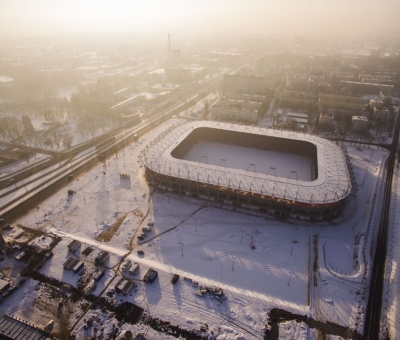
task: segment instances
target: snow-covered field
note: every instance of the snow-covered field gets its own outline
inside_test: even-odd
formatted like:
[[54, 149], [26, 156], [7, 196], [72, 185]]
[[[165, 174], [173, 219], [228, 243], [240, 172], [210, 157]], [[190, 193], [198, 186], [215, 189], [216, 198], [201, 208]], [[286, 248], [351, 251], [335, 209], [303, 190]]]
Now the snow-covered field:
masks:
[[[279, 177], [297, 179], [303, 181], [310, 181], [311, 177], [312, 159], [304, 156], [289, 154], [243, 147], [235, 145], [222, 144], [213, 142], [200, 141], [194, 145], [188, 153], [184, 157], [185, 160], [209, 164], [224, 167], [239, 169], [251, 172], [261, 173], [267, 175], [267, 174]], [[293, 178], [293, 172], [297, 173], [297, 178]]]
[[[362, 329], [362, 320], [367, 296], [371, 242], [374, 237], [374, 222], [379, 216], [379, 200], [383, 192], [381, 177], [386, 151], [380, 149], [348, 147], [358, 189], [355, 197], [350, 197], [343, 215], [335, 221], [316, 224], [289, 220], [278, 220], [270, 216], [182, 196], [155, 192], [148, 187], [138, 160], [144, 147], [175, 121], [171, 120], [159, 126], [134, 144], [130, 145], [113, 157], [95, 167], [15, 223], [28, 227], [45, 229], [65, 238], [55, 248], [54, 255], [41, 270], [42, 274], [76, 285], [79, 275], [63, 270], [62, 265], [68, 256], [79, 256], [85, 263], [85, 271], [93, 270], [92, 262], [100, 250], [108, 250], [112, 255], [106, 264], [109, 269], [96, 287], [95, 294], [104, 294], [117, 283], [113, 276], [120, 275], [119, 262], [126, 256], [140, 265], [139, 273], [129, 278], [139, 286], [126, 296], [120, 295], [115, 302], [129, 301], [141, 307], [151, 315], [188, 329], [199, 329], [205, 322], [219, 339], [259, 339], [263, 337], [270, 309], [275, 307], [322, 321], [329, 321], [355, 329]], [[13, 314], [17, 307], [32, 299], [34, 281], [30, 279], [0, 306], [0, 313]], [[318, 331], [292, 321], [279, 325], [281, 338], [317, 339]], [[221, 302], [210, 296], [196, 296], [197, 287], [182, 278], [187, 276], [201, 285], [222, 287], [227, 299]], [[69, 254], [66, 246], [73, 238], [82, 242], [81, 251], [89, 245], [95, 249], [89, 257]], [[120, 329], [147, 333], [150, 339], [162, 339], [173, 338], [144, 326], [124, 324]], [[157, 270], [159, 275], [153, 285], [140, 281], [149, 267]], [[151, 220], [155, 225], [143, 241], [137, 240], [138, 232]], [[73, 331], [82, 339], [88, 334], [81, 319]], [[114, 230], [109, 242], [98, 241], [100, 235], [110, 228]], [[116, 321], [109, 314], [103, 327], [110, 328]], [[175, 286], [169, 282], [174, 273], [182, 277]], [[137, 249], [144, 250], [144, 256], [137, 256]], [[67, 188], [75, 191], [75, 195], [67, 195]], [[130, 178], [121, 177], [120, 173], [130, 174]]]

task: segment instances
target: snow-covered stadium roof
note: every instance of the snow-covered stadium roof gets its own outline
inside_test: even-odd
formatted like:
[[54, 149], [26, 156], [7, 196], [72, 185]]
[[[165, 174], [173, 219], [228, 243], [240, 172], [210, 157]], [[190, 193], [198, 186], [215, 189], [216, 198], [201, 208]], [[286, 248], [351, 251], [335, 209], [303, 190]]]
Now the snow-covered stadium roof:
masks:
[[[171, 127], [149, 144], [144, 151], [143, 156], [144, 165], [152, 171], [169, 176], [245, 191], [301, 202], [315, 204], [323, 204], [336, 202], [347, 197], [351, 190], [351, 182], [345, 156], [341, 147], [332, 141], [313, 135], [289, 131], [284, 131], [229, 123], [210, 121], [180, 121], [175, 125]], [[306, 181], [277, 177], [273, 175], [217, 166], [174, 158], [171, 153], [189, 134], [197, 128], [213, 128], [295, 140], [312, 143], [316, 146], [318, 166], [318, 179], [311, 181]]]

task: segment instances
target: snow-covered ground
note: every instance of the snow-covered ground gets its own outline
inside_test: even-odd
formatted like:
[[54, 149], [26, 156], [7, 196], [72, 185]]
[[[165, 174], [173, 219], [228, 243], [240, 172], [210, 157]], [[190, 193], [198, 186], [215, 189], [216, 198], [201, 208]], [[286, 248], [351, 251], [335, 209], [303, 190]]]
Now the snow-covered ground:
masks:
[[[297, 179], [303, 181], [310, 181], [311, 177], [312, 159], [304, 156], [290, 154], [278, 153], [273, 151], [261, 150], [253, 148], [248, 148], [235, 145], [223, 144], [212, 142], [200, 141], [194, 145], [184, 157], [185, 160], [219, 166], [244, 170], [246, 171], [273, 175], [279, 177]], [[297, 173], [297, 178], [293, 177], [292, 172]], [[271, 174], [271, 168], [274, 169]]]
[[[50, 231], [64, 238], [54, 250], [54, 255], [41, 270], [42, 274], [76, 285], [79, 275], [64, 271], [62, 265], [69, 255], [66, 245], [73, 239], [82, 241], [82, 250], [89, 246], [95, 249], [88, 258], [76, 253], [85, 263], [85, 272], [94, 270], [91, 262], [101, 249], [109, 251], [112, 255], [107, 265], [109, 269], [94, 293], [103, 295], [116, 284], [115, 274], [121, 275], [118, 264], [124, 256], [140, 264], [139, 274], [129, 277], [139, 286], [126, 296], [119, 296], [116, 302], [129, 301], [143, 308], [151, 315], [188, 329], [199, 329], [204, 322], [221, 339], [261, 339], [265, 330], [268, 312], [275, 307], [323, 321], [328, 321], [360, 330], [367, 296], [371, 243], [374, 233], [374, 223], [379, 214], [379, 201], [383, 191], [381, 177], [386, 151], [372, 147], [363, 149], [347, 146], [358, 187], [355, 197], [351, 197], [342, 216], [333, 222], [313, 223], [279, 220], [274, 217], [183, 196], [154, 192], [148, 186], [139, 162], [141, 153], [146, 145], [175, 122], [171, 120], [159, 126], [135, 143], [128, 146], [113, 157], [95, 167], [16, 222], [24, 226]], [[0, 312], [10, 314], [32, 298], [32, 280], [29, 280], [0, 307]], [[302, 323], [288, 322], [280, 324], [281, 338], [317, 339], [317, 332]], [[198, 288], [183, 279], [184, 275], [204, 286], [220, 286], [228, 299], [221, 302], [206, 296], [200, 297], [195, 294]], [[146, 332], [151, 339], [165, 339], [170, 338], [141, 325], [123, 324], [120, 329]], [[157, 269], [159, 276], [153, 284], [140, 282], [148, 268]], [[143, 241], [137, 239], [138, 233], [149, 220], [155, 222], [152, 230]], [[82, 319], [73, 330], [81, 340], [87, 335]], [[114, 230], [107, 242], [98, 242], [100, 234], [110, 229]], [[182, 277], [175, 286], [169, 283], [174, 272]], [[108, 315], [107, 327], [111, 327], [115, 319]], [[144, 250], [144, 256], [137, 256], [137, 249]], [[75, 191], [75, 195], [67, 195], [67, 188]], [[120, 173], [128, 174], [131, 178], [121, 177]]]

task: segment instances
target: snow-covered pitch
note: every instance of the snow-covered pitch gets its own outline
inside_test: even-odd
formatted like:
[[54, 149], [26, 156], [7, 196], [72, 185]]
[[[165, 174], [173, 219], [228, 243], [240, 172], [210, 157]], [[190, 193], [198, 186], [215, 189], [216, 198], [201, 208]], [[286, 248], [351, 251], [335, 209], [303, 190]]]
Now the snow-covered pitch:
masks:
[[[190, 122], [182, 122], [170, 128], [157, 138], [144, 150], [143, 159], [148, 181], [156, 188], [220, 202], [292, 217], [310, 220], [317, 220], [334, 217], [338, 213], [346, 198], [351, 192], [352, 187], [346, 150], [336, 143], [314, 135], [227, 123], [208, 121], [194, 121]], [[272, 156], [268, 170], [265, 164], [261, 167], [262, 161], [256, 156], [253, 163], [245, 164], [241, 167], [229, 168], [224, 154], [214, 155], [220, 148], [211, 149], [196, 162], [185, 157], [199, 140], [216, 142], [224, 144], [224, 148], [241, 146], [242, 151], [237, 153], [236, 157], [248, 160], [242, 153], [263, 149], [276, 153], [276, 157], [285, 152], [294, 157], [285, 157], [283, 163], [278, 166], [285, 171], [278, 172]], [[311, 158], [310, 177], [298, 176], [297, 169], [305, 167], [299, 163], [299, 156]], [[209, 164], [208, 157], [221, 160], [216, 164]], [[279, 157], [281, 163], [283, 157]]]

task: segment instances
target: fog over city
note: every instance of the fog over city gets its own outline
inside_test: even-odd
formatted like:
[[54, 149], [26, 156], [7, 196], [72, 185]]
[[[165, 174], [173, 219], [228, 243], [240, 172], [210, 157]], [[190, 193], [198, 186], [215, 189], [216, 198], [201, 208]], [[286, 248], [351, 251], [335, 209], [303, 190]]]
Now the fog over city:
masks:
[[334, 1], [324, 0], [303, 0], [299, 1], [289, 0], [196, 0], [190, 1], [182, 0], [116, 1], [96, 0], [80, 1], [75, 0], [67, 1], [38, 0], [34, 1], [16, 0], [12, 1], [0, 0], [1, 11], [0, 18], [1, 39], [42, 36], [46, 37], [58, 35], [85, 34], [105, 34], [129, 32], [141, 38], [147, 36], [154, 38], [169, 30], [179, 37], [206, 37], [211, 40], [214, 36], [226, 35], [240, 37], [287, 37], [293, 35], [304, 35], [314, 38], [326, 39], [339, 36], [363, 38], [369, 36], [386, 35], [390, 37], [398, 36], [399, 32], [397, 19], [400, 8], [400, 2], [395, 0], [338, 0]]
[[400, 117], [400, 0], [29, 0], [0, 0], [0, 339], [23, 340], [175, 340], [283, 340], [400, 339]]

